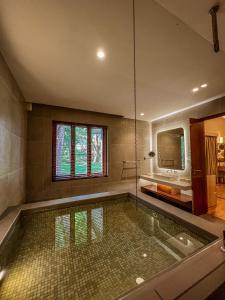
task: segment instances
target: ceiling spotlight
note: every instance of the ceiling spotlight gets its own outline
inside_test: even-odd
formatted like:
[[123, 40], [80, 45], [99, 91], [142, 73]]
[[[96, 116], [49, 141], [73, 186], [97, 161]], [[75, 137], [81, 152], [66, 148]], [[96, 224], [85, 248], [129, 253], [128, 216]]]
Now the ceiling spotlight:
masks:
[[144, 113], [140, 113], [140, 116], [144, 116]]
[[207, 86], [206, 82], [205, 84], [202, 84], [201, 87], [202, 88], [208, 87]]
[[194, 93], [200, 90], [199, 89], [198, 87], [194, 88], [192, 90]]
[[100, 49], [100, 50], [97, 51], [97, 57], [101, 60], [103, 60], [105, 57], [105, 52], [104, 51]]
[[143, 253], [143, 257], [147, 257], [147, 254], [145, 253]]

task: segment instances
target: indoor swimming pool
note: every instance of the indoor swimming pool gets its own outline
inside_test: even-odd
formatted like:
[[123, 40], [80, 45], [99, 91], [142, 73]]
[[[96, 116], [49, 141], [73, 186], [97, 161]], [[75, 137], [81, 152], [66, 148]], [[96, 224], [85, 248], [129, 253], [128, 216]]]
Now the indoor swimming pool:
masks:
[[128, 197], [124, 197], [120, 199], [103, 201], [98, 203], [81, 205], [70, 208], [60, 209], [28, 214], [21, 217], [20, 224], [20, 236], [17, 248], [10, 260], [6, 271], [6, 275], [0, 287], [0, 299], [7, 299], [114, 299], [134, 288], [170, 267], [180, 262], [187, 257], [198, 251], [212, 241], [212, 237], [208, 237], [204, 234], [197, 234], [173, 219], [155, 211], [140, 202]]

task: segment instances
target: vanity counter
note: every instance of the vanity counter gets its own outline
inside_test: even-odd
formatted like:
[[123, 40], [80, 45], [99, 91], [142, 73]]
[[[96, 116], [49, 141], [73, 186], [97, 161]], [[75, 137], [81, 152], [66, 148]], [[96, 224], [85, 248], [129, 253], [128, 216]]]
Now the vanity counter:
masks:
[[152, 174], [153, 175], [148, 174], [144, 175], [141, 175], [140, 178], [148, 181], [156, 183], [165, 185], [170, 186], [176, 189], [185, 190], [190, 190], [192, 189], [192, 185], [191, 182], [189, 182], [183, 181], [177, 178], [172, 179], [174, 178], [167, 179], [165, 175], [165, 178], [162, 177], [164, 176], [159, 176]]

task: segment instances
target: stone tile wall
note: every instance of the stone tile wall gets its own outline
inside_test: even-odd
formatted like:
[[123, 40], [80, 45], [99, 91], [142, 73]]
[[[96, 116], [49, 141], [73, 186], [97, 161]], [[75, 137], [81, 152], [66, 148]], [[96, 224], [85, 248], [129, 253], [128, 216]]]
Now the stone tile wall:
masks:
[[[125, 171], [123, 178], [121, 178], [123, 161], [134, 161], [135, 157], [134, 136], [134, 120], [98, 113], [63, 108], [37, 104], [33, 104], [33, 111], [28, 113], [28, 147], [27, 168], [28, 172], [27, 177], [27, 202], [33, 202], [43, 200], [52, 199], [84, 194], [117, 190], [122, 190], [125, 188], [135, 188], [135, 170]], [[108, 126], [108, 162], [109, 176], [101, 178], [75, 180], [55, 182], [52, 182], [52, 120], [61, 121], [65, 121], [89, 124], [103, 125]], [[138, 159], [140, 159], [141, 169], [139, 172], [146, 173], [149, 169], [149, 161], [145, 161], [144, 158], [149, 151], [149, 146], [150, 134], [148, 122], [138, 121], [137, 125]]]
[[25, 200], [25, 164], [26, 142], [26, 113], [24, 99], [14, 79], [9, 70], [9, 69], [2, 56], [0, 54], [0, 215], [4, 212], [7, 207], [19, 204]]

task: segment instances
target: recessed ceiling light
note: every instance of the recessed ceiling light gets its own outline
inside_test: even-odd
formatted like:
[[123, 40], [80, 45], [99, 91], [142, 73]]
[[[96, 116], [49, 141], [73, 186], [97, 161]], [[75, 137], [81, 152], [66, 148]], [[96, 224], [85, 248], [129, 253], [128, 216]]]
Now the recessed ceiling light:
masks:
[[144, 113], [140, 113], [140, 116], [144, 116]]
[[147, 254], [145, 253], [143, 253], [143, 257], [147, 257]]
[[103, 60], [105, 57], [105, 52], [101, 49], [100, 48], [97, 52], [97, 57], [101, 60]]
[[207, 86], [206, 82], [205, 84], [202, 84], [201, 87], [202, 88], [208, 87]]
[[194, 93], [200, 90], [199, 89], [198, 87], [194, 88], [192, 90]]

